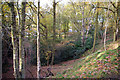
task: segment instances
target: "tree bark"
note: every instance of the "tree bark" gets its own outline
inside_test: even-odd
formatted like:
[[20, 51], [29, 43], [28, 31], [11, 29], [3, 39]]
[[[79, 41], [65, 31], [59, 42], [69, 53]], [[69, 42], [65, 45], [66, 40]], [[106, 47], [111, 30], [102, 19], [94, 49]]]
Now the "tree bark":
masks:
[[85, 2], [83, 2], [83, 6], [82, 17], [82, 43], [84, 47], [85, 38], [84, 40], [85, 36], [85, 29], [84, 16], [84, 12]]
[[16, 34], [17, 36], [16, 25], [16, 14], [14, 6], [14, 2], [10, 2], [8, 5], [10, 6], [12, 15], [12, 19], [11, 30], [11, 35], [13, 48], [13, 62], [14, 76], [16, 78], [18, 78], [18, 57], [17, 44], [17, 38]]
[[[107, 29], [107, 25], [105, 25], [105, 29], [104, 36], [104, 48], [106, 52], [106, 35]], [[108, 22], [108, 21], [107, 20], [107, 22]]]
[[105, 31], [104, 36], [105, 34], [104, 39], [104, 48], [106, 52], [106, 34], [108, 25], [109, 13], [110, 2], [109, 1], [108, 8], [107, 17], [107, 21], [105, 27]]
[[55, 41], [56, 35], [55, 31], [56, 27], [56, 5], [55, 0], [54, 0], [53, 5], [53, 41]]
[[40, 12], [39, 11], [40, 5], [40, 1], [38, 0], [38, 4], [37, 13], [37, 76], [38, 80], [40, 79], [40, 74], [41, 68], [40, 55], [40, 28], [39, 30], [40, 24], [40, 20], [39, 16]]
[[[25, 15], [26, 2], [22, 2], [22, 22], [21, 22], [21, 19], [20, 18], [21, 16], [20, 16], [20, 12], [18, 8], [18, 3], [17, 3], [17, 10], [18, 10], [18, 25], [19, 25], [19, 78], [25, 78], [25, 60], [24, 57], [25, 57], [25, 54], [24, 54], [24, 36], [25, 36], [25, 33], [24, 32], [25, 32], [25, 17], [26, 15]], [[21, 24], [22, 23], [22, 24]]]
[[55, 47], [55, 44], [56, 32], [55, 33], [56, 25], [56, 6], [57, 2], [56, 4], [55, 0], [53, 2], [53, 48], [52, 59], [51, 64], [52, 66], [54, 62], [54, 58], [55, 52], [54, 54], [55, 50], [54, 52], [55, 48], [54, 50]]
[[113, 30], [113, 34], [114, 34], [113, 38], [113, 42], [117, 40], [117, 34], [116, 36], [117, 32], [117, 28], [118, 24], [117, 23], [117, 19], [114, 13], [115, 24], [115, 28]]
[[117, 31], [116, 29], [117, 33], [117, 40], [120, 39], [120, 0], [118, 0], [117, 9], [117, 16], [118, 20], [117, 23], [118, 21], [117, 27]]
[[90, 16], [89, 21], [89, 23], [86, 35], [86, 38], [85, 39], [89, 38], [88, 37], [89, 32], [91, 25], [91, 21], [90, 23], [91, 18]]
[[[98, 10], [96, 7], [96, 24], [94, 33], [94, 37], [93, 48], [93, 53], [95, 50], [96, 38], [97, 31], [98, 23]], [[99, 6], [99, 2], [97, 2], [97, 7]]]
[[[22, 61], [21, 57], [22, 49], [21, 41], [22, 43], [21, 36], [21, 28], [20, 19], [21, 21], [20, 16], [20, 12], [18, 6], [19, 6], [17, 1], [17, 8], [18, 20], [19, 32], [19, 74], [20, 73], [22, 66], [21, 61], [22, 63], [21, 59]], [[20, 74], [18, 75], [19, 79], [20, 77], [21, 79]]]
[[[120, 0], [118, 0], [117, 11], [118, 24], [118, 29], [117, 40], [119, 40], [120, 38]], [[119, 43], [117, 44], [119, 45], [117, 51], [119, 53], [118, 55], [119, 60], [120, 58], [120, 52], [119, 54], [120, 51], [120, 47]], [[120, 73], [120, 68], [118, 68], [118, 73]], [[118, 74], [118, 79], [119, 77], [120, 79], [119, 75], [120, 77], [120, 74]], [[120, 64], [118, 65], [119, 67], [120, 65]]]

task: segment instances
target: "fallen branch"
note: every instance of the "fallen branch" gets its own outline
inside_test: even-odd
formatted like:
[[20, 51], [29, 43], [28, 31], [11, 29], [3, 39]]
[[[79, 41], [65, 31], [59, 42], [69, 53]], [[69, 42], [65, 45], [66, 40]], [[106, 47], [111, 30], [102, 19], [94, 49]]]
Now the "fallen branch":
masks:
[[30, 74], [31, 74], [32, 78], [34, 78], [34, 77], [32, 73], [29, 69], [27, 69]]

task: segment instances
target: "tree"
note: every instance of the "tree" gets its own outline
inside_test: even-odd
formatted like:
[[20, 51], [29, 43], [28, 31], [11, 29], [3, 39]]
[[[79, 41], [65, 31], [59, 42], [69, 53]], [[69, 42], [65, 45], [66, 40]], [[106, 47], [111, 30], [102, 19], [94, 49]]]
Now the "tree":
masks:
[[120, 5], [120, 1], [118, 0], [117, 5], [118, 6], [114, 5], [116, 4], [114, 3], [110, 0], [110, 2], [112, 5], [114, 9], [109, 9], [106, 7], [102, 7], [98, 6], [97, 8], [100, 8], [105, 9], [111, 11], [114, 15], [114, 17], [116, 25], [114, 29], [113, 30], [114, 34], [113, 41], [116, 41], [118, 37], [119, 33], [118, 30], [119, 32], [119, 26], [118, 28], [119, 24], [118, 26], [119, 22], [119, 15], [120, 9], [119, 11]]
[[39, 18], [40, 11], [39, 13], [40, 7], [40, 0], [38, 0], [37, 15], [37, 78], [40, 79], [40, 74], [41, 68], [40, 55], [40, 28], [39, 30], [40, 26], [40, 16]]
[[[3, 38], [2, 34], [3, 35], [2, 29], [2, 25], [0, 25], [0, 53], [2, 53], [2, 36]], [[2, 65], [2, 54], [0, 56], [0, 66], [3, 66]], [[2, 12], [2, 20], [4, 17], [3, 10], [1, 6], [0, 5]], [[2, 68], [3, 67], [0, 67], [1, 72], [0, 73], [1, 74], [2, 74]], [[0, 79], [2, 79], [2, 75], [1, 75], [0, 75]], [[0, 4], [2, 5], [1, 2]], [[0, 21], [3, 23], [1, 20]], [[1, 24], [1, 23], [0, 22], [0, 24]]]
[[17, 36], [16, 25], [16, 14], [14, 6], [14, 2], [12, 2], [8, 3], [8, 4], [11, 9], [12, 18], [11, 31], [12, 44], [13, 48], [13, 62], [14, 76], [16, 78], [18, 78], [18, 57], [17, 44], [17, 38], [16, 34]]
[[20, 28], [18, 29], [20, 30], [19, 33], [19, 68], [20, 78], [25, 78], [25, 57], [24, 46], [24, 42], [25, 38], [24, 40], [25, 36], [24, 38], [25, 34], [25, 15], [26, 17], [25, 12], [26, 6], [26, 2], [22, 2], [22, 19], [21, 23], [22, 23], [20, 26], [20, 14], [18, 9], [18, 14], [19, 18], [18, 21], [19, 19], [18, 24]]
[[[21, 31], [21, 26], [20, 21], [21, 23], [20, 19], [21, 21], [20, 16], [20, 10], [18, 6], [19, 6], [18, 1], [17, 4], [17, 8], [18, 20], [19, 32], [19, 73], [21, 74], [22, 68], [22, 44]], [[21, 75], [18, 76], [20, 79], [21, 77]]]
[[84, 17], [84, 10], [85, 2], [83, 2], [83, 6], [82, 17], [82, 43], [84, 47], [84, 42], [85, 40], [84, 41], [85, 35], [84, 37], [85, 32], [85, 28]]
[[117, 24], [117, 31], [118, 29], [117, 34], [117, 39], [120, 39], [120, 0], [118, 0], [117, 11], [117, 19], [118, 17], [117, 21], [118, 19]]
[[56, 30], [55, 32], [56, 28], [56, 5], [61, 1], [56, 2], [56, 0], [53, 0], [53, 49], [52, 58], [51, 65], [53, 65], [54, 61], [55, 49], [55, 44], [56, 34]]
[[55, 42], [56, 34], [55, 30], [56, 28], [56, 6], [57, 2], [56, 4], [55, 0], [53, 0], [53, 49], [52, 58], [51, 65], [53, 65], [54, 59], [54, 54], [55, 56], [54, 51]]
[[110, 4], [108, 4], [108, 8], [107, 19], [105, 27], [104, 38], [104, 48], [106, 52], [106, 35], [108, 24], [109, 14], [109, 10]]
[[[95, 25], [94, 38], [93, 49], [93, 53], [95, 50], [96, 38], [97, 31], [98, 23], [98, 10], [96, 7], [96, 23], [95, 21], [96, 25]], [[99, 2], [97, 2], [97, 7], [99, 6]]]

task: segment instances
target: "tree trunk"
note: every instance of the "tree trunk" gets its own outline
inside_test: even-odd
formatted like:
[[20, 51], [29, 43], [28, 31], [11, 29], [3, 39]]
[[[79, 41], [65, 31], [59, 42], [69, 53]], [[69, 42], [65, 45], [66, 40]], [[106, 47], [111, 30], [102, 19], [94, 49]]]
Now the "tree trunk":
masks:
[[[93, 53], [95, 50], [96, 38], [97, 31], [98, 23], [98, 9], [96, 7], [96, 24], [94, 33], [94, 37], [93, 48]], [[97, 7], [99, 7], [99, 2], [97, 2]]]
[[[4, 22], [4, 17], [3, 6], [1, 7], [2, 13], [2, 21], [1, 19], [0, 21], [1, 21], [0, 24], [1, 25], [2, 23], [2, 26], [0, 26], [1, 27], [0, 30], [0, 54], [1, 52], [0, 57], [0, 71], [1, 69], [0, 74], [0, 80], [2, 80], [2, 58], [3, 54], [2, 56], [3, 51], [2, 53], [3, 47], [2, 45], [4, 44], [2, 44], [3, 40], [2, 41], [4, 33], [3, 32], [3, 22], [4, 24], [3, 20]], [[2, 5], [2, 4], [1, 3], [1, 5]]]
[[106, 35], [107, 29], [107, 25], [105, 25], [105, 29], [104, 36], [104, 48], [106, 52]]
[[66, 39], [66, 29], [64, 29], [64, 39]]
[[[117, 40], [120, 39], [120, 0], [118, 0], [117, 11], [118, 24], [118, 28], [117, 26], [118, 29]], [[119, 44], [117, 51], [119, 54], [118, 55], [118, 58], [120, 58], [120, 54], [119, 51], [120, 53], [120, 46]], [[118, 68], [118, 74], [119, 72], [118, 77], [119, 79], [120, 73], [120, 68]], [[118, 65], [119, 67], [120, 65], [120, 64]]]
[[16, 78], [18, 78], [18, 57], [17, 44], [17, 38], [16, 34], [17, 36], [16, 32], [17, 34], [16, 27], [16, 14], [14, 6], [14, 2], [10, 2], [8, 5], [10, 6], [12, 15], [12, 19], [11, 30], [11, 35], [13, 48], [13, 62], [14, 76]]
[[60, 20], [60, 16], [61, 18], [60, 13], [60, 9], [59, 11], [58, 15], [59, 13], [58, 19], [59, 17], [58, 21], [59, 19], [58, 24], [59, 30], [58, 31], [59, 35], [59, 39], [61, 39], [60, 28], [61, 25]]
[[22, 42], [22, 66], [23, 64], [22, 68], [23, 66], [22, 71], [22, 78], [25, 78], [25, 52], [24, 51], [25, 47], [24, 49], [25, 44], [24, 46], [25, 36], [25, 19], [26, 15], [25, 12], [26, 6], [26, 2], [22, 2], [22, 25], [21, 32], [22, 36], [21, 34]]
[[91, 22], [90, 23], [91, 19], [91, 16], [89, 19], [89, 23], [86, 35], [86, 40], [88, 38], [89, 30], [90, 30]]
[[118, 25], [117, 24], [117, 18], [115, 12], [114, 14], [115, 26], [115, 28], [113, 30], [113, 42], [117, 40], [116, 31]]
[[40, 6], [40, 1], [38, 1], [37, 16], [37, 76], [38, 80], [40, 79], [40, 74], [41, 68], [40, 55], [40, 28], [39, 30], [40, 27], [40, 23], [39, 25], [40, 21], [39, 14], [40, 14], [39, 10]]
[[107, 21], [105, 27], [105, 31], [104, 35], [105, 33], [104, 40], [104, 48], [106, 52], [106, 34], [108, 25], [109, 13], [110, 2], [109, 1], [108, 8], [107, 17]]
[[85, 2], [83, 2], [83, 6], [82, 19], [82, 43], [84, 47], [85, 38], [84, 40], [85, 36], [85, 29], [84, 16], [84, 12]]
[[[20, 19], [20, 12], [19, 12], [19, 9], [17, 8], [18, 9], [18, 25], [19, 25], [19, 78], [25, 78], [25, 60], [24, 57], [25, 57], [25, 54], [24, 54], [24, 36], [25, 36], [25, 33], [24, 33], [25, 32], [25, 8], [26, 8], [26, 2], [22, 2], [22, 22], [20, 22], [21, 19]], [[17, 4], [19, 4], [17, 3]], [[17, 5], [18, 6], [18, 5]], [[21, 23], [22, 23], [22, 24]]]
[[54, 51], [55, 49], [54, 50], [55, 46], [55, 41], [56, 35], [55, 31], [56, 25], [56, 4], [55, 0], [53, 2], [53, 49], [52, 58], [51, 65], [53, 65], [54, 61], [54, 55], [55, 55]]
[[117, 16], [118, 20], [117, 23], [118, 21], [117, 27], [117, 31], [116, 29], [117, 33], [117, 40], [120, 39], [120, 0], [118, 0], [117, 9]]
[[45, 38], [47, 42], [48, 39], [48, 30], [46, 26], [45, 31], [45, 35], [46, 33]]
[[114, 29], [113, 34], [114, 32], [113, 38], [113, 42], [117, 41], [116, 40], [116, 33]]
[[[20, 72], [22, 68], [22, 66], [21, 61], [22, 63], [21, 59], [22, 61], [21, 55], [22, 51], [22, 47], [21, 42], [22, 42], [21, 37], [21, 28], [20, 19], [21, 21], [20, 16], [20, 12], [18, 6], [19, 6], [17, 1], [17, 7], [18, 19], [18, 20], [19, 31], [19, 74]], [[20, 74], [18, 75], [19, 79], [20, 77], [21, 79]]]

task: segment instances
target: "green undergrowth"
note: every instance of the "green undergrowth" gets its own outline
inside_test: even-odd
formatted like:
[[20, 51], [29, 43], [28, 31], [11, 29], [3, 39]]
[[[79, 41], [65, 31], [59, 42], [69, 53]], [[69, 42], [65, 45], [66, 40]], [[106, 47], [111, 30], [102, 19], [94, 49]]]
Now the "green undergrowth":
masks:
[[[110, 49], [105, 51], [99, 51], [99, 50], [94, 53], [93, 53], [81, 58], [73, 64], [70, 65], [73, 65], [73, 68], [68, 70], [66, 70], [61, 73], [59, 73], [55, 76], [53, 77], [60, 78], [112, 78], [116, 76], [114, 75], [118, 75], [118, 70], [117, 72], [118, 66], [118, 48], [114, 49]], [[120, 51], [120, 48], [119, 49]]]

